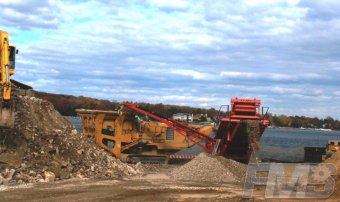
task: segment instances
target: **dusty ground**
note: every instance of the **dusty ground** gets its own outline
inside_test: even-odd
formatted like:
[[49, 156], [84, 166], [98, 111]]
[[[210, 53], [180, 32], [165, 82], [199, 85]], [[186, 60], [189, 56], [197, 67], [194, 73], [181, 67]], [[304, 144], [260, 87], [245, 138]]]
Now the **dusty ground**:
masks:
[[174, 201], [248, 201], [247, 199], [243, 199], [239, 196], [242, 194], [242, 185], [235, 183], [231, 184], [223, 183], [215, 183], [183, 182], [171, 180], [167, 175], [174, 167], [173, 166], [165, 167], [161, 166], [160, 168], [154, 169], [144, 176], [121, 180], [107, 180], [85, 179], [74, 179], [61, 181], [50, 183], [39, 183], [28, 185], [24, 185], [8, 187], [0, 192], [0, 201], [89, 201]]
[[145, 176], [119, 180], [78, 179], [73, 179], [60, 181], [49, 183], [39, 183], [24, 185], [5, 187], [0, 187], [0, 201], [271, 201], [275, 202], [302, 201], [339, 201], [338, 198], [332, 198], [325, 200], [312, 200], [272, 199], [263, 199], [264, 190], [259, 189], [254, 192], [256, 199], [250, 199], [242, 198], [243, 185], [239, 183], [215, 183], [191, 181], [179, 181], [170, 179], [168, 174], [179, 166], [152, 166], [148, 165], [143, 168], [149, 170]]

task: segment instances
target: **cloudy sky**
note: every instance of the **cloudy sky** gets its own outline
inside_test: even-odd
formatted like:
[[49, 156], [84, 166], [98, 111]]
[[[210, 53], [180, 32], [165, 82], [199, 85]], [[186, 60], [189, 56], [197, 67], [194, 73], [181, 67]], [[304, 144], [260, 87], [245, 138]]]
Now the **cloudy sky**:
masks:
[[0, 0], [0, 29], [10, 32], [10, 39], [20, 50], [17, 60], [15, 79], [33, 86], [36, 90], [57, 93], [87, 96], [120, 101], [124, 100], [176, 104], [203, 107], [217, 107], [222, 104], [228, 104], [231, 97], [261, 98], [264, 104], [270, 107], [271, 112], [277, 114], [302, 115], [324, 117], [329, 115], [340, 119], [340, 1], [258, 0], [216, 0], [212, 1], [158, 0], [102, 0], [94, 1], [78, 0], [72, 1]]

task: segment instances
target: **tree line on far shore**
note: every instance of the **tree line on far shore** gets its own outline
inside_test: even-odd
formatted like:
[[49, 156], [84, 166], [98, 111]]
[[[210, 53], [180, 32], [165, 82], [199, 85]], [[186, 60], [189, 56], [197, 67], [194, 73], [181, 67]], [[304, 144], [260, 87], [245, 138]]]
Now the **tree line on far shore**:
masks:
[[[62, 115], [67, 116], [77, 116], [75, 109], [85, 109], [108, 110], [115, 110], [121, 104], [116, 101], [103, 100], [81, 96], [76, 96], [57, 94], [48, 93], [42, 92], [35, 92], [35, 96], [37, 97], [51, 102], [54, 106]], [[321, 118], [314, 117], [296, 116], [279, 115], [267, 114], [272, 126], [279, 127], [307, 128], [322, 128], [327, 129], [340, 130], [340, 121], [331, 117]], [[139, 107], [156, 114], [166, 118], [170, 118], [173, 114], [177, 113], [202, 114], [212, 118], [214, 121], [218, 115], [219, 111], [213, 108], [208, 109], [174, 105], [162, 104], [163, 103], [156, 104], [142, 103], [138, 103]]]
[[319, 128], [336, 130], [340, 130], [340, 121], [329, 116], [325, 118], [310, 117], [300, 116], [296, 116], [276, 115], [270, 115], [270, 120], [272, 125], [278, 127], [282, 127], [303, 128]]

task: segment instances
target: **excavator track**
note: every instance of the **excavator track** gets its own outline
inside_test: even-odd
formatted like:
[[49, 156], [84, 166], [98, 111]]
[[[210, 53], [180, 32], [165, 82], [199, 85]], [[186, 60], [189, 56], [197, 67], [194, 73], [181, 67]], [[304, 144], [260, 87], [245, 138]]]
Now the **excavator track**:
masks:
[[199, 155], [197, 154], [174, 154], [169, 156], [168, 164], [182, 164], [186, 163], [190, 161]]
[[129, 163], [141, 163], [158, 164], [163, 164], [167, 163], [168, 159], [167, 156], [161, 155], [128, 155], [126, 158], [126, 162]]
[[172, 155], [167, 156], [165, 155], [128, 155], [126, 158], [126, 162], [131, 163], [139, 163], [137, 162], [152, 164], [178, 164], [185, 163], [193, 159], [198, 155], [196, 154], [174, 154]]

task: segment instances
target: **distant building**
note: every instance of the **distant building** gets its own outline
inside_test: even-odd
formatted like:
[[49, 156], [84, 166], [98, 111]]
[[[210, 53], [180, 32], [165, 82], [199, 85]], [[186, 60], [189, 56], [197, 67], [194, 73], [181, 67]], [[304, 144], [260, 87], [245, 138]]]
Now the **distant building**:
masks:
[[206, 114], [197, 114], [193, 116], [194, 123], [195, 122], [210, 122], [213, 120]]
[[176, 113], [175, 115], [174, 113], [172, 118], [175, 120], [182, 121], [186, 121], [188, 120], [189, 122], [193, 122], [193, 114], [183, 113]]
[[193, 116], [193, 120], [196, 122], [199, 122], [202, 115], [201, 114], [197, 114]]

